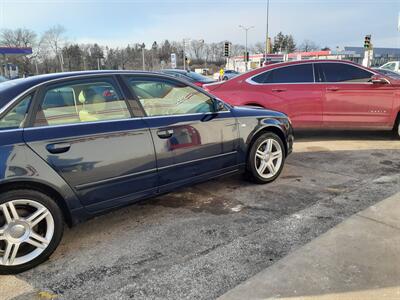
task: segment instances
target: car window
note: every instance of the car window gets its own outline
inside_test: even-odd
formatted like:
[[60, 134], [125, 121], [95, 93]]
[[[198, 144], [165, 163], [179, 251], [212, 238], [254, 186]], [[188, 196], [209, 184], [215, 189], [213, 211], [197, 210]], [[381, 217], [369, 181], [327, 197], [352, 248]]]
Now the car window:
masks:
[[32, 94], [22, 99], [19, 103], [0, 119], [0, 129], [12, 129], [19, 128], [22, 126], [25, 119], [27, 115], [29, 107], [32, 98]]
[[252, 81], [259, 83], [269, 83], [273, 84], [284, 83], [310, 83], [314, 82], [314, 77], [313, 73], [312, 64], [300, 64], [298, 65], [288, 66], [275, 69], [265, 72], [252, 78]]
[[112, 82], [106, 81], [92, 81], [86, 82], [82, 81], [49, 88], [46, 91], [37, 113], [34, 125], [37, 126], [58, 125], [110, 120], [125, 119], [130, 117], [130, 113], [125, 102], [120, 95]]
[[396, 63], [388, 63], [384, 65], [380, 68], [390, 70], [392, 71], [395, 71], [396, 67]]
[[134, 93], [138, 98], [148, 116], [177, 115], [181, 114], [200, 113], [213, 112], [214, 110], [213, 100], [208, 96], [197, 90], [180, 82], [168, 81], [161, 79], [155, 79], [128, 77], [128, 83]]
[[363, 82], [369, 82], [373, 74], [372, 73], [358, 67], [349, 64], [339, 63], [317, 63], [316, 66], [317, 72], [319, 75], [319, 81], [324, 82], [345, 82], [349, 83], [356, 82], [354, 83]]

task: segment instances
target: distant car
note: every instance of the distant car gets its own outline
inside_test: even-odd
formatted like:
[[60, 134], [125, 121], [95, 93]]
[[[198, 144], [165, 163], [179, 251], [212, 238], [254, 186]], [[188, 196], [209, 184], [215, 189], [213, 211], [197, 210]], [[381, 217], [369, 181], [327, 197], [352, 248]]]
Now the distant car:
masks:
[[6, 78], [7, 77], [1, 76], [0, 77], [0, 83], [3, 82], [10, 80]]
[[223, 80], [228, 80], [235, 77], [239, 75], [240, 73], [234, 70], [225, 70], [224, 73]]
[[252, 105], [283, 112], [289, 116], [293, 124], [294, 129], [306, 128], [363, 129], [384, 129], [392, 130], [396, 137], [400, 139], [400, 80], [389, 76], [380, 74], [376, 71], [348, 61], [334, 60], [307, 60], [274, 64], [254, 70], [236, 77], [230, 80], [204, 86], [204, 89], [232, 105]]
[[396, 79], [400, 79], [400, 73], [397, 73], [393, 71], [387, 69], [377, 68], [373, 68], [373, 70], [383, 75], [389, 76]]
[[191, 83], [196, 85], [197, 86], [201, 87], [205, 84], [207, 84], [215, 82], [215, 80], [195, 72], [187, 70], [179, 69], [164, 69], [160, 72], [173, 76]]
[[397, 73], [400, 74], [400, 61], [392, 61], [385, 64], [378, 68], [381, 69], [392, 71]]
[[282, 171], [286, 157], [291, 153], [294, 138], [290, 121], [284, 113], [249, 107], [232, 107], [196, 86], [167, 75], [156, 73], [124, 71], [93, 71], [42, 75], [0, 83], [0, 275], [25, 271], [45, 261], [57, 247], [63, 234], [64, 222], [71, 226], [106, 211], [174, 190], [179, 187], [229, 174], [244, 172], [256, 183], [266, 183], [274, 181]]

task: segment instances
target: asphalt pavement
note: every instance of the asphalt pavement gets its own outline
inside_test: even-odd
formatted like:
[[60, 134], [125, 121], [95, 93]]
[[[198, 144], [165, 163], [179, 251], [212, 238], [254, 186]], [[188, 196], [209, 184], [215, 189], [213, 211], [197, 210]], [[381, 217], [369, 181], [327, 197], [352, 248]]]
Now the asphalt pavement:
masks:
[[39, 295], [61, 299], [215, 299], [319, 236], [352, 215], [400, 191], [399, 157], [400, 141], [392, 140], [389, 133], [337, 132], [298, 133], [294, 152], [288, 159], [284, 171], [276, 182], [266, 185], [257, 185], [244, 181], [240, 175], [216, 180], [187, 188], [118, 210], [67, 230], [61, 245], [48, 261], [33, 270], [18, 275], [16, 279], [31, 287], [31, 291], [22, 293], [15, 299], [31, 299]]

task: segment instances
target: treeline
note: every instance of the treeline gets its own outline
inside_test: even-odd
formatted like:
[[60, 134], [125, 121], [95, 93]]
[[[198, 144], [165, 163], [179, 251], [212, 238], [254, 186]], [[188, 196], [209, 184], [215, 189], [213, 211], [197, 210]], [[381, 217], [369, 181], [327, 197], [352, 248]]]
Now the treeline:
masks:
[[[202, 40], [171, 41], [165, 40], [160, 42], [154, 41], [152, 45], [146, 45], [139, 43], [129, 44], [125, 47], [110, 47], [106, 45], [92, 44], [80, 44], [68, 41], [65, 28], [59, 25], [51, 28], [39, 36], [38, 34], [31, 30], [23, 28], [17, 29], [4, 29], [0, 31], [0, 45], [8, 47], [32, 47], [33, 51], [32, 55], [22, 57], [8, 58], [8, 62], [18, 64], [21, 74], [39, 74], [64, 71], [73, 71], [103, 69], [135, 69], [156, 70], [163, 68], [169, 68], [171, 63], [171, 53], [176, 53], [178, 69], [183, 66], [184, 51], [191, 68], [201, 67], [217, 69], [225, 64], [224, 51], [224, 41], [217, 43], [207, 43]], [[292, 52], [296, 50], [296, 45], [292, 36], [280, 33], [273, 39], [272, 52]], [[231, 51], [232, 56], [242, 55], [245, 50], [244, 45], [232, 44]], [[265, 43], [259, 42], [250, 47], [249, 51], [253, 53], [264, 53]], [[307, 41], [307, 50], [318, 47]]]

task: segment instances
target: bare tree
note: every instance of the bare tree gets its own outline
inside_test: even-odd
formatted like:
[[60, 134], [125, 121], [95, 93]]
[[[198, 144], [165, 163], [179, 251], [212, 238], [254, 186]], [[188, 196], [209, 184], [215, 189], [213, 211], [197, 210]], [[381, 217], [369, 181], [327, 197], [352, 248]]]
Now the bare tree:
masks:
[[53, 53], [60, 66], [61, 70], [62, 72], [63, 70], [63, 62], [61, 49], [64, 47], [66, 40], [65, 35], [64, 37], [65, 32], [65, 28], [61, 25], [57, 25], [52, 27], [43, 34], [41, 41], [41, 43], [43, 47], [47, 46]]
[[299, 50], [306, 52], [319, 50], [320, 47], [317, 44], [310, 40], [306, 39], [306, 41], [305, 39], [301, 45], [300, 44]]
[[190, 52], [192, 57], [197, 61], [199, 61], [203, 59], [204, 57], [204, 41], [202, 40], [192, 40], [190, 44]]
[[265, 49], [265, 43], [260, 42], [256, 42], [258, 43], [255, 43], [252, 50], [256, 53], [264, 53]]
[[11, 29], [3, 29], [0, 34], [0, 44], [4, 46], [11, 47], [34, 47], [36, 44], [36, 40], [37, 36], [36, 33], [28, 29], [22, 28], [21, 28], [13, 30]]

